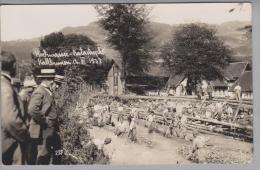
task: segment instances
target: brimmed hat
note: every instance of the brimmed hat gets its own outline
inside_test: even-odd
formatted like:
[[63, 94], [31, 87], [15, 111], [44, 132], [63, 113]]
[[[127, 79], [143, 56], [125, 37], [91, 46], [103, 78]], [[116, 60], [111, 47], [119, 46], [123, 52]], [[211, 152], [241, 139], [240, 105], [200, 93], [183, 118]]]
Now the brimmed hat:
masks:
[[34, 79], [30, 80], [24, 80], [24, 85], [23, 83], [24, 87], [36, 87], [37, 85]]
[[41, 69], [41, 74], [36, 76], [39, 78], [54, 78], [55, 76], [55, 69]]

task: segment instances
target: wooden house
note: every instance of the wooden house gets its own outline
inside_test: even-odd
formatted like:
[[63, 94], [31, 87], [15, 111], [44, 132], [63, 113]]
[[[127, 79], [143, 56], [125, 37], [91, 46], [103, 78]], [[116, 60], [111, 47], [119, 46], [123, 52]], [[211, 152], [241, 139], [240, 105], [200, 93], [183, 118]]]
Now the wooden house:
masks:
[[[235, 63], [231, 63], [223, 70], [223, 74], [222, 72], [224, 78], [222, 80], [218, 79], [214, 81], [211, 82], [214, 89], [213, 94], [212, 92], [213, 97], [228, 97], [233, 98], [234, 96], [234, 87], [237, 82], [240, 82], [242, 87], [242, 98], [252, 99], [253, 97], [252, 82], [252, 74], [251, 67], [250, 63], [246, 62], [233, 62]], [[184, 83], [186, 80], [184, 75], [176, 75], [172, 74], [169, 78], [166, 84], [166, 85], [168, 89], [173, 89], [176, 91], [181, 84], [186, 84]], [[181, 94], [184, 95], [186, 94]]]
[[159, 96], [159, 91], [165, 91], [165, 85], [167, 82], [169, 78], [169, 74], [167, 70], [165, 69], [161, 63], [154, 63], [152, 64], [151, 64], [147, 71], [141, 72], [143, 73], [128, 73], [126, 80], [126, 83], [127, 89], [129, 92], [133, 92], [137, 94], [145, 94], [151, 92], [156, 92]]
[[121, 79], [121, 70], [118, 64], [114, 62], [113, 63], [107, 75], [107, 82], [106, 80], [107, 92], [110, 96], [111, 95], [115, 96], [123, 94], [123, 87]]

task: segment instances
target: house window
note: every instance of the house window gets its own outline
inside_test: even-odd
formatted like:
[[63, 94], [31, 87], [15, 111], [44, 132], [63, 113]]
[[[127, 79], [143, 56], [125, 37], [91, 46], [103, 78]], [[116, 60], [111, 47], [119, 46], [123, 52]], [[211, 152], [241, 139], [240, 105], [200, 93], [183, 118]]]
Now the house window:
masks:
[[115, 74], [114, 79], [114, 85], [117, 86], [118, 84], [118, 78]]
[[118, 86], [118, 70], [116, 69], [114, 69], [114, 85], [117, 86]]

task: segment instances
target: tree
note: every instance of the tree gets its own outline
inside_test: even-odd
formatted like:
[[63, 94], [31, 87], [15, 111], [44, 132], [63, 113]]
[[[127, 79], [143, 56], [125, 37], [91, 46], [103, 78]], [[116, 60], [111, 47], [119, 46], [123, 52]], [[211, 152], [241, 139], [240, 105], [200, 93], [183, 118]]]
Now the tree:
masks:
[[147, 61], [149, 57], [148, 46], [150, 38], [144, 26], [148, 21], [148, 17], [149, 11], [144, 5], [130, 4], [113, 4], [109, 5], [97, 5], [96, 9], [100, 15], [100, 25], [109, 33], [107, 38], [107, 42], [113, 47], [118, 50], [121, 55], [122, 67], [122, 74], [121, 78], [123, 83], [123, 91], [125, 91], [125, 80], [128, 73], [132, 73], [139, 74], [143, 72], [148, 69], [148, 63]]
[[25, 77], [27, 76], [31, 76], [33, 75], [32, 70], [32, 65], [30, 63], [22, 61], [22, 62], [17, 65], [17, 73], [19, 74], [15, 75], [22, 81], [24, 81]]
[[40, 46], [44, 48], [47, 47], [56, 47], [60, 46], [61, 42], [63, 42], [64, 38], [64, 34], [63, 36], [62, 32], [55, 32], [50, 34], [45, 36], [40, 42]]
[[[85, 126], [88, 126], [88, 122], [84, 123], [84, 127], [78, 121], [80, 117], [79, 114], [81, 114], [82, 110], [74, 112], [80, 108], [77, 103], [80, 103], [81, 98], [79, 97], [84, 95], [87, 99], [91, 98], [91, 90], [89, 90], [88, 85], [91, 85], [97, 83], [101, 84], [107, 74], [109, 65], [110, 65], [109, 60], [102, 61], [102, 65], [93, 64], [79, 65], [55, 66], [51, 66], [51, 68], [55, 68], [56, 70], [64, 72], [64, 82], [58, 90], [54, 94], [56, 106], [56, 112], [58, 112], [58, 120], [61, 127], [60, 130], [60, 134], [64, 149], [66, 153], [63, 157], [63, 164], [76, 164], [81, 163], [90, 164], [105, 163], [108, 161], [108, 157], [104, 154], [103, 150], [98, 149], [95, 144], [88, 145], [87, 147], [81, 145], [81, 140], [87, 142], [91, 140], [89, 133], [86, 129]], [[78, 50], [80, 46], [83, 49], [85, 48], [96, 49], [97, 47], [96, 43], [87, 37], [82, 35], [78, 35], [74, 34], [64, 35], [61, 33], [53, 33], [49, 35], [46, 35], [41, 42], [41, 47], [47, 51], [55, 52], [67, 52], [72, 50]], [[75, 155], [78, 159], [71, 159], [69, 155]], [[83, 102], [87, 102], [86, 98]]]
[[[55, 68], [59, 74], [65, 74], [66, 78], [68, 81], [68, 85], [72, 87], [78, 85], [82, 83], [93, 84], [102, 84], [111, 65], [112, 65], [112, 61], [105, 58], [104, 55], [101, 65], [93, 64], [78, 65], [74, 65], [62, 66], [64, 65], [55, 66], [49, 65], [45, 66], [39, 66], [34, 56], [32, 55], [33, 74], [39, 74], [39, 72], [42, 67], [47, 68]], [[74, 34], [69, 34], [65, 35], [61, 32], [53, 33], [45, 36], [41, 41], [40, 47], [48, 51], [55, 52], [61, 52], [69, 51], [73, 49], [78, 49], [79, 47], [84, 48], [89, 48], [93, 50], [97, 50], [97, 44], [92, 40], [86, 36], [82, 35]], [[59, 58], [55, 59], [59, 61]]]
[[82, 35], [73, 34], [63, 35], [63, 33], [61, 32], [55, 32], [45, 36], [44, 37], [40, 42], [40, 47], [45, 48], [47, 48], [52, 47], [50, 48], [61, 47], [76, 46], [83, 45], [89, 45], [96, 46], [96, 43], [92, 40], [86, 36]]
[[225, 46], [223, 41], [220, 40], [216, 35], [216, 30], [206, 25], [202, 24], [188, 24], [180, 27], [175, 33], [171, 41], [166, 44], [162, 49], [161, 55], [164, 59], [166, 65], [168, 65], [170, 69], [173, 74], [182, 75], [188, 78], [188, 89], [192, 90], [199, 81], [203, 79], [208, 80], [214, 80], [218, 78], [223, 78], [222, 70], [229, 64], [230, 56], [231, 52], [228, 47]]

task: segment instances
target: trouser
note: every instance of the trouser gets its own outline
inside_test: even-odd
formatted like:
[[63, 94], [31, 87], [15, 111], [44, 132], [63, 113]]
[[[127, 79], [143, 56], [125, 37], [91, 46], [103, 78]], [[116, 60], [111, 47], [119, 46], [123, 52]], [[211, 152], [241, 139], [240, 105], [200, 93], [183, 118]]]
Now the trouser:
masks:
[[136, 132], [136, 128], [134, 128], [130, 130], [128, 136], [129, 137], [131, 141], [137, 141]]
[[94, 126], [98, 126], [99, 124], [99, 122], [98, 117], [93, 117], [92, 122], [93, 127]]
[[112, 114], [110, 114], [107, 119], [106, 122], [107, 125], [110, 125], [112, 121]]
[[36, 163], [38, 151], [37, 147], [39, 142], [39, 139], [31, 139], [31, 140], [28, 146], [28, 150], [27, 161], [29, 165], [35, 165]]
[[28, 163], [27, 157], [28, 149], [28, 144], [26, 143], [19, 143], [14, 153], [13, 160], [13, 164], [16, 165], [23, 165]]
[[101, 117], [103, 116], [99, 117], [97, 121], [98, 121], [98, 127], [103, 127], [104, 126], [103, 117]]
[[8, 148], [8, 150], [3, 153], [2, 154], [2, 163], [5, 165], [23, 165], [27, 163], [26, 158], [27, 148], [26, 150], [26, 145], [25, 143], [21, 143], [15, 142]]
[[5, 165], [10, 165], [14, 164], [14, 154], [18, 146], [18, 145], [17, 141], [16, 143], [14, 143], [10, 146], [12, 147], [9, 147], [7, 151], [3, 153], [2, 151], [2, 163]]
[[165, 129], [164, 136], [169, 137], [172, 135], [172, 131], [171, 131], [170, 127], [166, 126]]
[[45, 129], [44, 129], [42, 133], [42, 139], [38, 146], [38, 151], [36, 163], [38, 165], [47, 165], [51, 163], [54, 164], [61, 164], [62, 155], [63, 153], [60, 136], [59, 136], [55, 130], [55, 128], [49, 127]]
[[199, 100], [200, 99], [202, 98], [202, 92], [199, 92], [197, 95]]
[[180, 128], [180, 132], [179, 137], [181, 138], [185, 138], [187, 131], [187, 129], [185, 125], [182, 125]]
[[236, 100], [240, 101], [241, 97], [241, 94], [238, 92], [235, 93]]
[[208, 92], [209, 98], [209, 100], [212, 100], [213, 96], [212, 98], [212, 92]]
[[153, 133], [154, 129], [154, 125], [153, 122], [149, 122], [148, 127], [148, 133]]
[[166, 135], [168, 128], [168, 124], [167, 126], [168, 123], [166, 119], [166, 117], [163, 121], [163, 134]]

